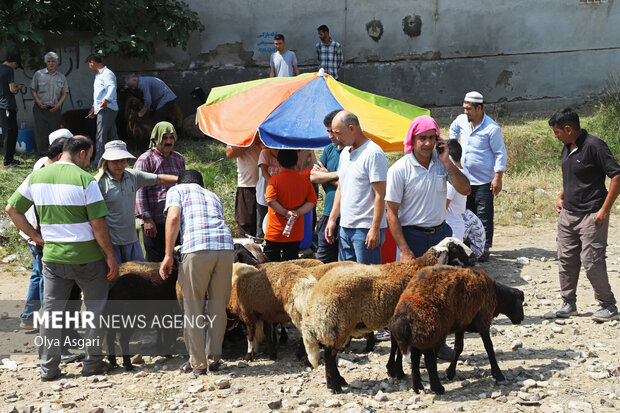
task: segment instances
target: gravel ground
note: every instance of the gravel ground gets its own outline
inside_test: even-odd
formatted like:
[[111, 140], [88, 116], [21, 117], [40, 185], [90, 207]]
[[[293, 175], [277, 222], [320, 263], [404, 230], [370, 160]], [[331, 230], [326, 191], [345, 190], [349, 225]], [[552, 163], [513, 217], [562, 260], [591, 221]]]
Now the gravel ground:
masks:
[[[10, 305], [0, 323], [0, 334], [7, 339], [0, 340], [0, 405], [3, 411], [75, 411], [84, 412], [141, 411], [165, 411], [266, 412], [270, 411], [313, 412], [341, 411], [346, 412], [402, 411], [543, 412], [617, 412], [620, 408], [620, 322], [599, 324], [589, 318], [597, 308], [589, 282], [583, 275], [579, 281], [578, 316], [570, 319], [555, 319], [552, 313], [560, 304], [557, 275], [554, 225], [542, 224], [537, 228], [509, 227], [498, 228], [490, 262], [481, 265], [496, 280], [523, 290], [526, 296], [525, 321], [516, 327], [504, 316], [497, 317], [492, 328], [492, 337], [499, 364], [507, 379], [507, 385], [497, 386], [491, 377], [489, 364], [481, 340], [473, 334], [466, 335], [464, 351], [454, 380], [448, 382], [444, 373], [448, 363], [439, 363], [440, 377], [446, 389], [445, 395], [437, 396], [429, 391], [417, 394], [411, 390], [410, 368], [406, 364], [407, 379], [400, 381], [388, 379], [385, 367], [389, 353], [389, 342], [380, 343], [371, 354], [363, 352], [365, 341], [355, 339], [350, 348], [340, 356], [340, 371], [349, 384], [343, 394], [333, 395], [325, 386], [323, 365], [313, 371], [295, 359], [294, 354], [300, 335], [293, 327], [289, 327], [289, 342], [280, 349], [279, 360], [274, 362], [261, 355], [252, 363], [244, 363], [245, 342], [225, 342], [225, 366], [221, 371], [202, 376], [178, 373], [178, 367], [186, 360], [179, 356], [169, 359], [145, 356], [134, 372], [126, 372], [121, 367], [104, 376], [80, 377], [81, 363], [71, 363], [63, 367], [64, 378], [53, 382], [40, 382], [36, 356], [21, 354], [17, 351], [31, 345], [34, 335], [18, 330], [20, 308]], [[26, 271], [9, 273], [0, 272], [0, 303], [24, 298], [30, 274]], [[608, 257], [610, 282], [616, 295], [620, 295], [620, 227], [610, 227]], [[428, 389], [427, 373], [422, 369], [422, 378]]]

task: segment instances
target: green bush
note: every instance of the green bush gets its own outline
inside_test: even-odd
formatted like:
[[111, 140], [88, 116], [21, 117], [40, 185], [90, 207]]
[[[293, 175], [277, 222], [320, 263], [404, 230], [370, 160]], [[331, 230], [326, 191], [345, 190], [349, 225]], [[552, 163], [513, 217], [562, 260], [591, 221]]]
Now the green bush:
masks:
[[593, 134], [599, 137], [606, 142], [610, 149], [617, 159], [620, 158], [620, 73], [617, 72], [615, 75], [611, 76], [603, 93], [596, 106], [596, 111], [594, 115], [583, 122], [583, 126]]

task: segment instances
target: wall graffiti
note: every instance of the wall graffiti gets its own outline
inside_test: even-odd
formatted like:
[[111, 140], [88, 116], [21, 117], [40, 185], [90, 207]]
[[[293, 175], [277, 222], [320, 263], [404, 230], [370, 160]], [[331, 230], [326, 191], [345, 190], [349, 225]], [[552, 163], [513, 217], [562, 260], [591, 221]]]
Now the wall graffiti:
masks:
[[278, 32], [262, 32], [256, 36], [257, 42], [256, 44], [258, 53], [274, 53], [276, 50], [273, 43], [273, 39]]

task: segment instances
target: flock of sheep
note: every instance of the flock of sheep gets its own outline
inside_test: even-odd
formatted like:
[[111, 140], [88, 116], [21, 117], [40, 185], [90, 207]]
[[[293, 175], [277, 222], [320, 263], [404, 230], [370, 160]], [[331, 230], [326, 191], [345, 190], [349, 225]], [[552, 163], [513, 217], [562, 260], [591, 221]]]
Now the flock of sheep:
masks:
[[[374, 343], [373, 331], [388, 327], [391, 332], [391, 349], [387, 370], [391, 377], [403, 378], [402, 355], [411, 352], [413, 388], [416, 392], [423, 389], [419, 369], [420, 357], [423, 353], [429, 376], [431, 390], [438, 394], [445, 393], [438, 377], [436, 352], [449, 334], [455, 333], [454, 357], [447, 371], [447, 378], [454, 378], [457, 360], [463, 349], [464, 331], [480, 333], [489, 358], [493, 377], [499, 382], [505, 380], [497, 364], [489, 332], [493, 318], [502, 312], [516, 325], [523, 320], [523, 291], [496, 283], [481, 269], [463, 268], [474, 263], [473, 254], [465, 244], [455, 238], [447, 238], [415, 260], [378, 265], [365, 265], [347, 261], [325, 264], [311, 258], [284, 262], [264, 262], [262, 253], [236, 245], [231, 295], [227, 308], [228, 315], [245, 323], [248, 348], [244, 360], [252, 360], [263, 337], [271, 359], [277, 359], [277, 346], [273, 326], [292, 322], [304, 337], [296, 356], [307, 360], [314, 368], [318, 367], [322, 346], [327, 388], [339, 393], [347, 384], [337, 368], [337, 352], [345, 347], [352, 337], [368, 336], [367, 350], [372, 350]], [[174, 281], [161, 281], [154, 264], [125, 263], [121, 267], [121, 276], [110, 292], [110, 300], [131, 298], [132, 291], [141, 291], [143, 300], [175, 299]], [[131, 369], [128, 345], [131, 332], [120, 331], [124, 368]], [[116, 331], [111, 331], [108, 341], [110, 360], [115, 366], [113, 338]]]

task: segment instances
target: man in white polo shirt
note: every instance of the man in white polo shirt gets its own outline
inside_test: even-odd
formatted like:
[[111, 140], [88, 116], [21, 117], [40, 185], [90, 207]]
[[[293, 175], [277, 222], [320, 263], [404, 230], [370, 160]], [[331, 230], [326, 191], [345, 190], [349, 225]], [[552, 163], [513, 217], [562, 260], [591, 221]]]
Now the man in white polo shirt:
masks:
[[[431, 247], [437, 244], [444, 238], [452, 235], [452, 229], [445, 223], [447, 184], [449, 180], [459, 194], [468, 195], [471, 190], [468, 179], [450, 160], [448, 148], [445, 142], [439, 140], [439, 128], [432, 117], [423, 115], [413, 120], [405, 140], [405, 155], [389, 168], [386, 199], [387, 205], [387, 217], [391, 233], [398, 247], [400, 261], [407, 261], [421, 256]], [[436, 142], [440, 142], [436, 152]]]

